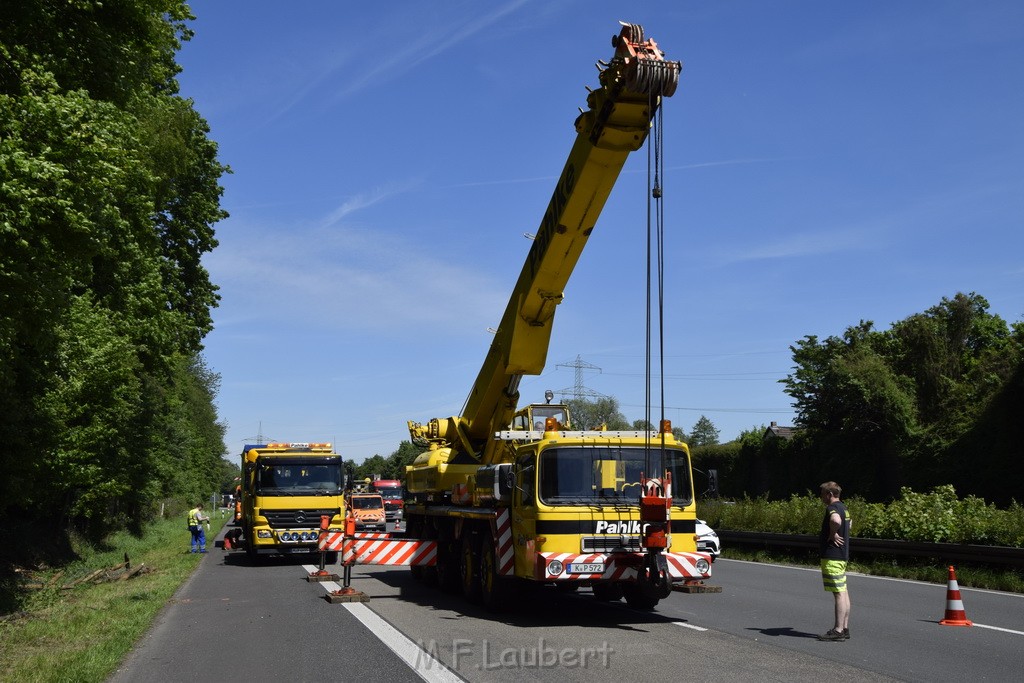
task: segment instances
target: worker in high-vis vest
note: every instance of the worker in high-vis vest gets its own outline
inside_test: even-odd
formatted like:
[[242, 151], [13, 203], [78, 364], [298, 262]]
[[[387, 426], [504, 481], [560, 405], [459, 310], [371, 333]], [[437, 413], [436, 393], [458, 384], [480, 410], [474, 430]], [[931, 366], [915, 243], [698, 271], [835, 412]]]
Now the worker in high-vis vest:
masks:
[[203, 523], [210, 521], [203, 511], [203, 504], [199, 503], [192, 509], [188, 513], [188, 528], [191, 534], [191, 553], [206, 553], [206, 537]]

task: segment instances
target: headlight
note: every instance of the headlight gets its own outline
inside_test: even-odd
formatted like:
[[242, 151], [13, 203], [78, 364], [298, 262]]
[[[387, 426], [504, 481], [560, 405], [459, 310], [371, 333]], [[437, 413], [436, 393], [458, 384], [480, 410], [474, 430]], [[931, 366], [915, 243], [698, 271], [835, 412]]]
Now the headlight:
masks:
[[552, 575], [559, 575], [563, 572], [564, 568], [563, 563], [558, 560], [552, 560], [547, 566], [548, 573]]
[[710, 565], [708, 561], [702, 558], [696, 560], [695, 567], [697, 571], [702, 574], [706, 574], [710, 572]]

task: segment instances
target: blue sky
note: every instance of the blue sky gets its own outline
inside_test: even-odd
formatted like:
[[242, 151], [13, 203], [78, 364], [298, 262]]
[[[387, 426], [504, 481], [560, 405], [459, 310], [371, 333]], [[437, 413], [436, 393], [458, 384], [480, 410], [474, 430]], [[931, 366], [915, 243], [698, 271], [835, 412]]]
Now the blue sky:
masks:
[[[597, 80], [595, 61], [609, 59], [620, 19], [640, 24], [683, 69], [679, 89], [665, 104], [665, 416], [687, 431], [704, 414], [720, 429], [722, 442], [769, 423], [793, 424], [791, 401], [778, 382], [793, 370], [789, 346], [807, 335], [838, 335], [864, 318], [882, 329], [960, 292], [978, 292], [1009, 323], [1024, 315], [1024, 2], [817, 2], [812, 0], [618, 3], [591, 0], [369, 3], [200, 0], [193, 3], [195, 36], [179, 53], [181, 95], [194, 99], [233, 174], [223, 179], [228, 219], [216, 225], [220, 246], [203, 260], [223, 297], [204, 354], [222, 380], [218, 404], [231, 458], [259, 435], [278, 440], [334, 442], [345, 457], [387, 456], [408, 436], [405, 422], [459, 414], [528, 250], [574, 138], [573, 120]], [[592, 367], [581, 374], [587, 389], [617, 398], [629, 420], [644, 416], [646, 151], [631, 156], [564, 293], [543, 375], [522, 380], [521, 402], [542, 401], [544, 390], [572, 389], [577, 357]]]

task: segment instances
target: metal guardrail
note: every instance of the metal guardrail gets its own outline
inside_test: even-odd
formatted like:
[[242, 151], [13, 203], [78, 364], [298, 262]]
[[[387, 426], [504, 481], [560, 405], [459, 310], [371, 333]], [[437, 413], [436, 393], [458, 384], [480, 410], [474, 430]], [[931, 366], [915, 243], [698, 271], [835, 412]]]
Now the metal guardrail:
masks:
[[[882, 555], [940, 559], [944, 563], [968, 562], [1024, 568], [1024, 548], [962, 544], [916, 542], [853, 537], [850, 541], [851, 552], [855, 554]], [[737, 547], [771, 550], [800, 549], [818, 549], [818, 538], [814, 535], [806, 535], [716, 530], [723, 545], [733, 545]]]

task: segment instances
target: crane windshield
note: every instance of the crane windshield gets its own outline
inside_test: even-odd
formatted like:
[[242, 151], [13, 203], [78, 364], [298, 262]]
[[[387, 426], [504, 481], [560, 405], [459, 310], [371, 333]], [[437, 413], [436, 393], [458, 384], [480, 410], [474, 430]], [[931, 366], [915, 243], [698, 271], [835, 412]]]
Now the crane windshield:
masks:
[[[638, 503], [641, 491], [641, 474], [653, 475], [646, 472], [647, 452], [643, 446], [623, 447], [602, 445], [598, 446], [579, 446], [548, 448], [540, 454], [539, 488], [541, 502], [547, 505], [617, 505]], [[671, 473], [673, 501], [675, 505], [688, 505], [692, 497], [689, 460], [684, 450], [666, 449], [663, 454], [664, 468]]]

